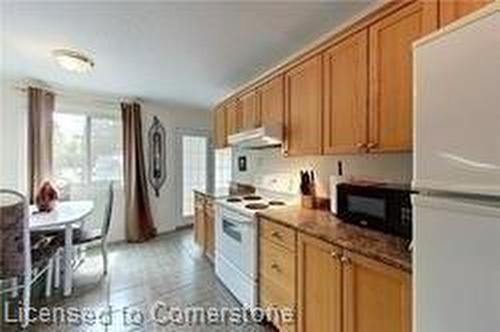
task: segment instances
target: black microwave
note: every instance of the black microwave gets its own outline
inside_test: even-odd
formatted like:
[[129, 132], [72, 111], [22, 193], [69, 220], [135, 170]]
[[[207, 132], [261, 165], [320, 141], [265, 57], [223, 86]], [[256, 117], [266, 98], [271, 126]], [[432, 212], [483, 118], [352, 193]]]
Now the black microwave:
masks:
[[412, 233], [412, 217], [411, 194], [414, 193], [409, 186], [389, 184], [341, 183], [337, 185], [337, 216], [345, 222], [399, 236], [404, 238], [411, 239]]

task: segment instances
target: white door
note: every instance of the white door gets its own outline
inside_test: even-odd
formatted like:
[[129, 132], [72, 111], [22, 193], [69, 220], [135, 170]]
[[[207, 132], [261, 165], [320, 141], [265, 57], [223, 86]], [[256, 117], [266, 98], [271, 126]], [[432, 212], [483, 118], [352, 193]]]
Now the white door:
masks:
[[212, 153], [210, 149], [210, 137], [208, 132], [202, 131], [183, 129], [177, 129], [177, 142], [178, 146], [177, 150], [180, 156], [178, 166], [179, 171], [178, 186], [178, 206], [180, 214], [181, 224], [180, 226], [192, 223], [192, 219], [194, 215], [194, 190], [198, 190], [205, 191], [210, 188], [210, 183], [209, 179], [212, 174]]

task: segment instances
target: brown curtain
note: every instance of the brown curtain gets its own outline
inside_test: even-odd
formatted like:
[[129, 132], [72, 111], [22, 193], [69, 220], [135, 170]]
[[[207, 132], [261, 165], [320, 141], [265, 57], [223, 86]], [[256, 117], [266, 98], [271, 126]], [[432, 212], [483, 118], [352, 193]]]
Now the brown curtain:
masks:
[[45, 180], [50, 180], [52, 173], [52, 142], [53, 116], [55, 101], [55, 97], [53, 93], [39, 88], [28, 87], [28, 165], [29, 187], [29, 200], [33, 203], [34, 196], [40, 185]]
[[121, 103], [123, 124], [124, 170], [125, 199], [126, 237], [128, 242], [144, 242], [154, 237], [156, 233], [150, 208], [146, 177], [146, 171], [144, 159], [142, 135], [141, 112], [141, 106], [137, 103]]

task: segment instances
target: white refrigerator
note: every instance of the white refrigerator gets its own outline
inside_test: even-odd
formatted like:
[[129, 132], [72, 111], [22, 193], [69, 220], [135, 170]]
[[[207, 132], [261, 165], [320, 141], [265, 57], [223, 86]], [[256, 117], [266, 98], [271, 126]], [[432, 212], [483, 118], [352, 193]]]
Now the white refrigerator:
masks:
[[414, 48], [414, 154], [413, 186], [421, 192], [413, 197], [414, 229], [414, 297], [414, 332], [491, 332], [500, 331], [500, 4], [499, 1], [415, 43]]

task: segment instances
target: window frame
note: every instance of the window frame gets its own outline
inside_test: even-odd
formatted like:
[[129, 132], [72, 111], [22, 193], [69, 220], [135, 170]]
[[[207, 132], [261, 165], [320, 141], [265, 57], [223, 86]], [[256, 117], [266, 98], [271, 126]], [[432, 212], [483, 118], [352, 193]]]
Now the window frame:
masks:
[[[83, 157], [82, 173], [81, 182], [68, 181], [70, 185], [95, 185], [106, 181], [100, 180], [94, 181], [92, 174], [92, 162], [93, 158], [92, 147], [92, 119], [109, 119], [117, 122], [122, 127], [121, 121], [119, 117], [110, 116], [106, 114], [84, 112], [66, 111], [54, 111], [54, 117], [56, 114], [75, 115], [83, 117], [85, 122], [84, 128], [83, 147], [84, 154]], [[119, 171], [119, 177], [120, 178], [109, 180], [122, 185], [124, 180], [124, 175], [123, 164]], [[122, 145], [121, 154], [123, 159], [123, 147]], [[123, 135], [122, 128], [120, 129], [120, 134]], [[123, 143], [123, 139], [121, 136], [121, 146]], [[55, 123], [55, 116], [53, 120]], [[55, 180], [60, 180], [56, 178]]]

